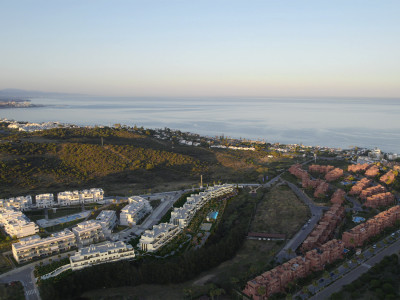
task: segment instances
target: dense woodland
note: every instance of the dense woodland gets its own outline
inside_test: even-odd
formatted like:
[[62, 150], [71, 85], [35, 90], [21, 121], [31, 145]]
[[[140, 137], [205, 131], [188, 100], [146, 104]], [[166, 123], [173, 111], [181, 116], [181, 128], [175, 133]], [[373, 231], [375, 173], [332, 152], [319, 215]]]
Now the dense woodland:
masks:
[[[209, 238], [203, 248], [189, 251], [181, 256], [159, 260], [152, 258], [147, 258], [131, 262], [125, 261], [103, 264], [71, 273], [66, 273], [58, 277], [40, 282], [40, 291], [42, 299], [65, 299], [77, 297], [86, 291], [106, 287], [134, 286], [147, 283], [160, 284], [178, 283], [186, 281], [205, 271], [217, 266], [224, 261], [232, 258], [243, 243], [248, 230], [249, 223], [256, 204], [256, 199], [244, 194], [240, 194], [230, 199], [217, 230]], [[224, 287], [227, 291], [232, 287]]]

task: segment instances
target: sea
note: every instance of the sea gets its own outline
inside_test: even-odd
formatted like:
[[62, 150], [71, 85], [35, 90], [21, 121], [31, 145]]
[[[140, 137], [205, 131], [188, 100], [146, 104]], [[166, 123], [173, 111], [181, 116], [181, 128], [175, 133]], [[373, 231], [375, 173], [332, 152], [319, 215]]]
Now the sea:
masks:
[[32, 104], [42, 105], [42, 107], [0, 109], [0, 117], [20, 121], [41, 122], [52, 121], [80, 125], [95, 125], [112, 126], [116, 124], [149, 128], [162, 128], [166, 127], [213, 137], [220, 136], [284, 143], [334, 147], [346, 149], [356, 146], [371, 148], [377, 147], [386, 152], [400, 153], [400, 99], [380, 99], [342, 98], [338, 99], [298, 98], [153, 98], [107, 97], [77, 96], [79, 97], [64, 97], [30, 98]]

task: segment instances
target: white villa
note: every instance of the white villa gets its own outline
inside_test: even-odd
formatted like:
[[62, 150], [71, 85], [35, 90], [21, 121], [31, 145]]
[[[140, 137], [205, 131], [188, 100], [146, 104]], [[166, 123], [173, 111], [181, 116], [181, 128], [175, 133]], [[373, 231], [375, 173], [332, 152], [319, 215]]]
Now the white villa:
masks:
[[104, 193], [103, 189], [99, 188], [93, 188], [89, 190], [75, 191], [69, 191], [61, 192], [57, 194], [58, 204], [61, 206], [78, 205], [82, 203], [90, 203], [95, 202], [102, 201], [104, 197]]
[[151, 206], [147, 200], [139, 196], [134, 196], [129, 198], [129, 204], [122, 209], [120, 215], [120, 225], [129, 226], [134, 225], [146, 214], [152, 211], [152, 207]]
[[36, 207], [39, 208], [44, 208], [53, 207], [54, 205], [54, 195], [50, 193], [46, 194], [40, 194], [35, 196], [36, 203]]
[[17, 209], [15, 210], [19, 210], [23, 211], [31, 208], [32, 206], [32, 197], [29, 195], [25, 196], [21, 196], [13, 198], [5, 199], [0, 199], [0, 207], [11, 207]]
[[112, 210], [102, 210], [100, 214], [97, 216], [96, 220], [101, 226], [105, 235], [108, 236], [110, 236], [113, 229], [117, 223], [117, 219], [116, 212]]
[[56, 254], [62, 251], [67, 251], [76, 246], [76, 241], [75, 236], [70, 230], [66, 229], [65, 230], [57, 233], [53, 234], [49, 237], [41, 239], [38, 235], [35, 235], [28, 237], [20, 239], [20, 241], [12, 244], [12, 252], [15, 259], [18, 263], [22, 263], [31, 260], [31, 259], [44, 257], [50, 255]]
[[11, 208], [0, 208], [0, 224], [4, 229], [5, 232], [12, 237], [16, 236], [18, 238], [36, 234], [39, 230], [38, 226], [33, 222], [32, 222], [21, 212], [15, 210]]
[[78, 246], [78, 247], [82, 247], [87, 246], [91, 244], [97, 243], [104, 240], [105, 238], [102, 228], [102, 227], [97, 221], [93, 220], [88, 220], [90, 221], [85, 221], [72, 228], [72, 231], [75, 235]]
[[106, 242], [101, 244], [93, 245], [88, 246], [90, 247], [81, 248], [75, 255], [70, 257], [70, 263], [72, 270], [76, 270], [91, 266], [97, 264], [127, 259], [131, 259], [135, 257], [135, 253], [133, 248], [131, 245], [127, 245], [121, 241], [116, 242]]
[[180, 233], [182, 229], [178, 226], [170, 223], [162, 223], [158, 225], [154, 225], [152, 230], [146, 230], [141, 237], [139, 243], [140, 248], [144, 251], [153, 252], [157, 251], [159, 249]]

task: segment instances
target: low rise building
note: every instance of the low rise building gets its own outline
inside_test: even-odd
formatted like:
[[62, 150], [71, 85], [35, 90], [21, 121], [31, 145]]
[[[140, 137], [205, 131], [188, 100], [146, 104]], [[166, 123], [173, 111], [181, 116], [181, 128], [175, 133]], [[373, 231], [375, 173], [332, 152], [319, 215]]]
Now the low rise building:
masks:
[[392, 184], [395, 180], [398, 173], [398, 171], [391, 170], [387, 172], [387, 173], [380, 177], [380, 181], [388, 185]]
[[12, 252], [15, 259], [18, 263], [23, 263], [31, 260], [37, 258], [41, 258], [59, 253], [61, 252], [70, 250], [76, 247], [76, 241], [75, 236], [70, 230], [66, 229], [65, 230], [57, 233], [52, 234], [51, 236], [43, 239], [36, 235], [20, 239], [20, 241], [12, 244]]
[[378, 169], [377, 165], [374, 164], [372, 165], [366, 170], [365, 174], [367, 177], [371, 177], [371, 178], [376, 176], [379, 175], [379, 167]]
[[38, 208], [44, 208], [53, 207], [55, 203], [54, 202], [54, 195], [50, 193], [46, 194], [40, 194], [35, 196], [35, 206]]
[[107, 242], [79, 249], [77, 253], [70, 257], [70, 263], [72, 270], [77, 270], [94, 265], [104, 263], [135, 258], [135, 253], [133, 248], [131, 245], [127, 245], [121, 241], [116, 242]]
[[384, 192], [386, 193], [381, 193], [373, 195], [369, 197], [368, 196], [364, 205], [367, 207], [378, 208], [376, 207], [384, 206], [388, 206], [394, 204], [395, 200], [395, 198], [393, 194], [389, 192]]
[[23, 211], [30, 209], [32, 206], [32, 197], [29, 195], [25, 196], [21, 196], [13, 198], [4, 199], [0, 199], [0, 207], [8, 207]]
[[142, 235], [139, 242], [139, 246], [141, 250], [150, 252], [154, 252], [158, 250], [171, 240], [183, 230], [179, 226], [169, 223], [161, 223], [158, 225], [154, 225], [152, 230], [146, 230]]
[[87, 246], [91, 244], [97, 243], [104, 240], [105, 236], [103, 232], [102, 227], [99, 223], [94, 220], [88, 220], [90, 221], [85, 221], [72, 228], [72, 231], [75, 235], [78, 247], [83, 247]]
[[30, 221], [21, 211], [17, 211], [12, 208], [0, 208], [0, 224], [3, 228], [6, 233], [11, 237], [15, 237], [19, 238], [27, 236], [36, 234], [39, 230], [38, 226], [33, 222]]
[[57, 197], [59, 206], [63, 206], [78, 205], [82, 203], [91, 203], [101, 201], [104, 199], [104, 191], [100, 188], [93, 188], [89, 190], [75, 191], [67, 191], [58, 193]]
[[112, 210], [102, 210], [100, 214], [97, 216], [96, 220], [101, 226], [105, 235], [106, 236], [110, 236], [112, 232], [113, 229], [117, 223], [117, 219], [116, 212]]
[[370, 187], [364, 190], [360, 193], [360, 198], [364, 200], [365, 200], [370, 196], [381, 193], [386, 192], [386, 188], [383, 186], [379, 184], [378, 185]]
[[81, 193], [81, 197], [84, 203], [89, 203], [102, 201], [104, 198], [104, 193], [103, 189], [99, 188], [92, 188], [89, 190], [83, 190], [79, 193]]
[[360, 195], [362, 191], [368, 187], [372, 184], [372, 180], [371, 180], [367, 178], [363, 178], [355, 184], [351, 189], [349, 193], [351, 195]]
[[284, 292], [289, 283], [297, 279], [305, 277], [315, 271], [322, 270], [326, 264], [330, 264], [343, 256], [344, 244], [339, 240], [331, 240], [323, 245], [319, 248], [307, 252], [304, 257], [299, 256], [290, 260], [283, 264], [278, 266], [271, 270], [266, 272], [247, 282], [246, 286], [243, 293], [252, 299], [257, 300], [265, 300], [273, 294], [280, 292]]
[[394, 206], [385, 211], [382, 212], [372, 218], [361, 224], [343, 233], [342, 239], [346, 247], [352, 248], [362, 246], [364, 242], [373, 236], [381, 232], [384, 228], [392, 226], [395, 224], [396, 220], [400, 220], [400, 206]]
[[348, 171], [350, 172], [357, 173], [362, 172], [367, 170], [367, 169], [370, 165], [367, 163], [363, 163], [365, 164], [359, 164], [349, 165], [348, 167]]
[[122, 209], [120, 215], [120, 225], [126, 226], [130, 226], [134, 225], [148, 213], [152, 211], [152, 207], [151, 206], [147, 200], [139, 196], [134, 196], [127, 199], [129, 200], [129, 204]]

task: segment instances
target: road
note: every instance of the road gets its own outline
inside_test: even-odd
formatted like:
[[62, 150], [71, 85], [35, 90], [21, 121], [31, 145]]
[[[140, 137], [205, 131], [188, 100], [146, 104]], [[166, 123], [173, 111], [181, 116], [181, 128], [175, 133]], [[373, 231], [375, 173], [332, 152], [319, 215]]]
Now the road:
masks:
[[33, 274], [34, 267], [32, 266], [31, 266], [27, 268], [22, 268], [16, 269], [17, 271], [10, 274], [8, 276], [0, 277], [0, 282], [2, 283], [6, 283], [14, 281], [20, 281], [23, 285], [24, 289], [25, 297], [26, 300], [39, 300], [40, 298], [39, 292], [35, 284], [35, 280]]
[[360, 265], [324, 289], [310, 298], [314, 300], [329, 299], [330, 295], [341, 290], [343, 286], [349, 284], [355, 280], [364, 273], [368, 271], [371, 267], [378, 263], [386, 256], [396, 253], [400, 250], [400, 238], [397, 241], [382, 250], [375, 255], [365, 261]]
[[131, 239], [130, 235], [134, 234], [137, 236], [141, 235], [144, 231], [153, 227], [153, 225], [157, 224], [160, 220], [173, 205], [184, 193], [192, 191], [192, 189], [187, 189], [189, 190], [173, 191], [160, 193], [149, 195], [141, 195], [141, 197], [153, 199], [153, 200], [157, 199], [161, 199], [163, 200], [159, 206], [145, 219], [141, 225], [135, 226], [131, 228], [126, 229], [114, 235], [114, 240], [118, 239], [123, 241], [127, 241]]
[[312, 215], [308, 223], [303, 226], [301, 230], [299, 230], [295, 236], [286, 244], [276, 256], [276, 260], [279, 262], [295, 257], [296, 255], [295, 251], [312, 231], [314, 227], [318, 222], [321, 218], [323, 214], [323, 210], [327, 207], [316, 206], [307, 195], [302, 192], [297, 186], [289, 182], [285, 181], [287, 184], [297, 196], [301, 200], [308, 206]]

